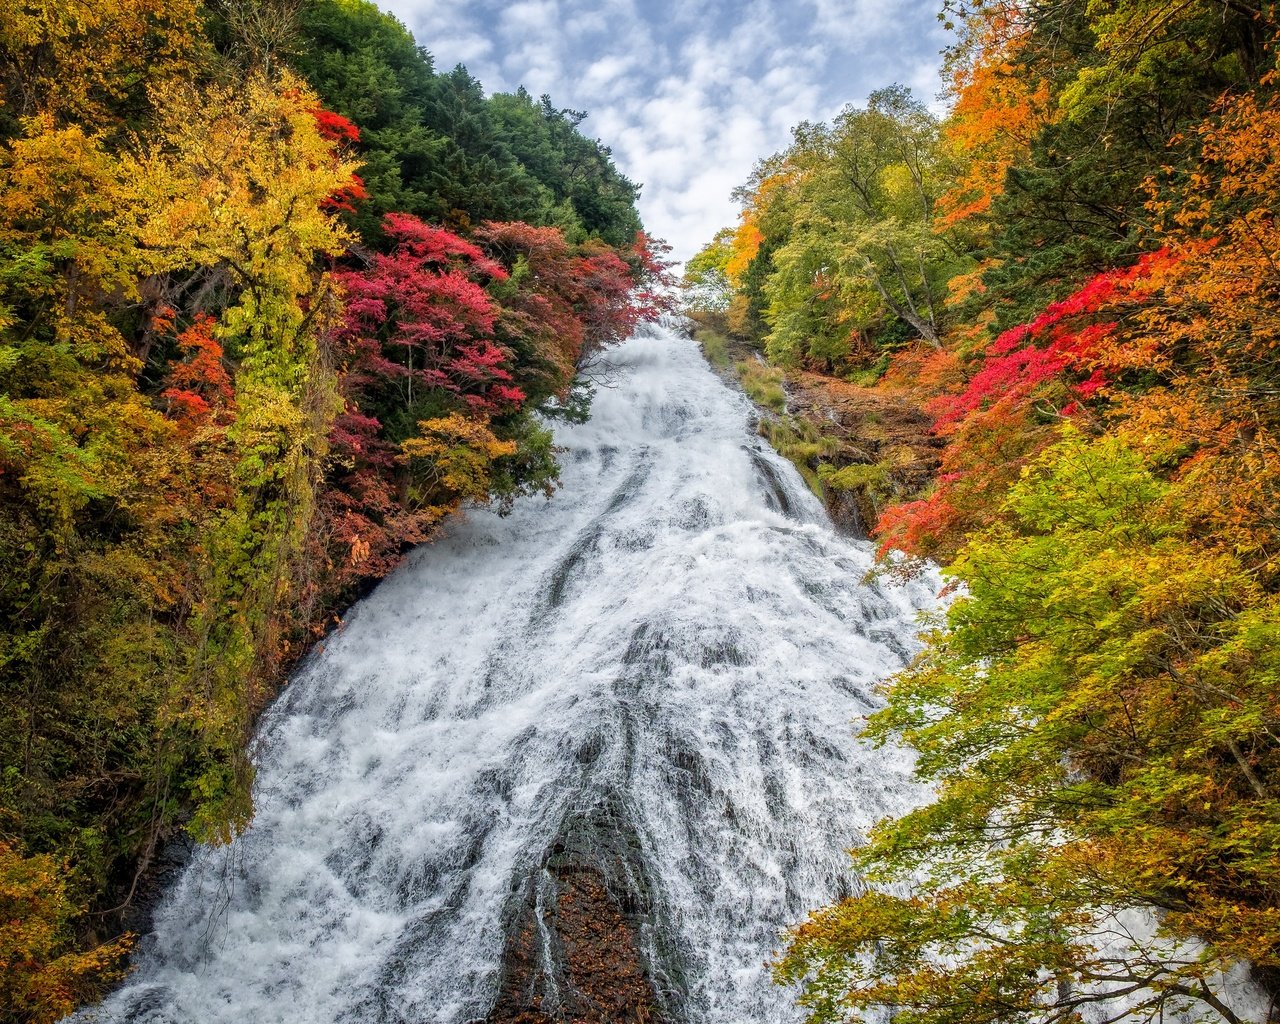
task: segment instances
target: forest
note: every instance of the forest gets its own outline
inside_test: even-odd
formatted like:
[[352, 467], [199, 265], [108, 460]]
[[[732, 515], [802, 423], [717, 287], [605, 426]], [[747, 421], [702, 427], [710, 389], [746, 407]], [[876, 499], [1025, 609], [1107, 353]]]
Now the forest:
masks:
[[[685, 264], [682, 304], [706, 353], [760, 405], [760, 428], [834, 514], [879, 547], [869, 587], [944, 571], [947, 606], [926, 623], [920, 655], [882, 687], [883, 707], [856, 724], [869, 744], [911, 750], [931, 800], [877, 825], [854, 850], [846, 893], [789, 930], [771, 967], [814, 1024], [870, 1018], [904, 1024], [1042, 1024], [1195, 1019], [1236, 1024], [1276, 1015], [1280, 969], [1280, 8], [1262, 0], [944, 0], [946, 97], [938, 104], [890, 81], [824, 123], [803, 122], [735, 193], [741, 213]], [[587, 417], [600, 354], [672, 308], [669, 251], [642, 228], [638, 190], [575, 111], [524, 91], [491, 94], [461, 66], [444, 72], [403, 26], [368, 0], [48, 0], [0, 7], [0, 1022], [55, 1022], [123, 979], [169, 846], [230, 843], [253, 819], [255, 724], [306, 653], [321, 650], [349, 607], [468, 505], [503, 510], [558, 488], [554, 423]], [[1245, 989], [1268, 992], [1272, 1005], [1242, 1007]]]
[[[935, 787], [932, 803], [880, 825], [852, 857], [867, 886], [797, 926], [774, 967], [779, 981], [798, 984], [812, 1022], [842, 1021], [880, 1007], [900, 1024], [1115, 1020], [1100, 997], [1124, 995], [1134, 1019], [1160, 1019], [1179, 1000], [1207, 1020], [1240, 1021], [1228, 998], [1248, 975], [1275, 994], [1280, 973], [1280, 237], [1280, 11], [1256, 0], [948, 2], [944, 13], [956, 40], [946, 56], [947, 110], [940, 115], [902, 86], [888, 85], [827, 123], [798, 124], [789, 147], [763, 160], [738, 194], [742, 213], [686, 266], [687, 300], [709, 353], [755, 348], [777, 371], [744, 361], [745, 383], [825, 379], [832, 390], [921, 409], [934, 460], [925, 480], [912, 464], [922, 447], [884, 445], [871, 454], [815, 434], [789, 450], [828, 502], [856, 490], [889, 574], [910, 573], [921, 558], [943, 563], [954, 601], [930, 627], [922, 656], [885, 688], [887, 707], [869, 717], [868, 737], [918, 750], [917, 774]], [[771, 433], [800, 429], [776, 393]]]
[[640, 231], [636, 186], [617, 170], [606, 147], [581, 132], [583, 114], [521, 92], [489, 96], [462, 67], [442, 73], [401, 24], [366, 0], [59, 0], [0, 9], [0, 856], [0, 1020], [55, 1021], [120, 977], [133, 939], [126, 926], [157, 851], [179, 835], [220, 843], [242, 831], [252, 814], [251, 726], [299, 656], [339, 624], [342, 610], [465, 502], [503, 503], [556, 489], [558, 467], [548, 421], [585, 416], [591, 385], [579, 369], [662, 308], [663, 248]]

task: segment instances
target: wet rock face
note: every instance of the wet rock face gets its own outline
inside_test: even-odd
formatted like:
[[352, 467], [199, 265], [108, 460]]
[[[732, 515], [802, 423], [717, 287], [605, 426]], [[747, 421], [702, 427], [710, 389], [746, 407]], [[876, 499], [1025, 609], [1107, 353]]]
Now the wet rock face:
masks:
[[876, 523], [878, 515], [874, 499], [863, 490], [845, 491], [824, 488], [822, 496], [826, 509], [834, 527], [843, 535], [864, 540], [871, 536], [867, 526], [867, 522]]
[[671, 1011], [680, 998], [658, 964], [654, 944], [654, 910], [637, 840], [611, 799], [571, 819], [527, 883], [508, 933], [501, 985], [487, 1024], [657, 1024], [674, 1020]]
[[[195, 850], [195, 842], [185, 833], [179, 832], [157, 842], [153, 852], [137, 860], [131, 859], [124, 863], [120, 876], [113, 880], [114, 892], [120, 893], [119, 908], [109, 920], [113, 926], [112, 935], [127, 931], [145, 937], [151, 930], [155, 912], [167, 890], [177, 882]], [[108, 934], [101, 935], [101, 941], [106, 941]]]
[[814, 436], [823, 438], [829, 448], [817, 459], [809, 459], [808, 468], [816, 472], [822, 462], [835, 471], [847, 467], [869, 467], [864, 481], [841, 489], [821, 484], [820, 495], [837, 531], [861, 539], [874, 535], [882, 511], [888, 506], [917, 498], [937, 475], [944, 441], [932, 432], [932, 418], [923, 411], [920, 395], [897, 388], [859, 386], [843, 380], [802, 370], [792, 370], [787, 375], [788, 415]]
[[648, 1024], [666, 1019], [657, 1006], [654, 991], [638, 948], [636, 933], [599, 873], [589, 868], [552, 871], [553, 903], [549, 906], [526, 906], [509, 941], [502, 987], [489, 1024], [614, 1024]]
[[[802, 369], [789, 369], [785, 377], [786, 409], [782, 414], [758, 405], [758, 433], [770, 441], [778, 452], [796, 464], [822, 502], [833, 527], [844, 536], [865, 540], [874, 535], [882, 511], [888, 506], [916, 498], [927, 488], [938, 472], [944, 440], [932, 433], [933, 419], [922, 407], [927, 397], [899, 387], [861, 386], [837, 377]], [[722, 364], [708, 363], [729, 386], [743, 391], [736, 365], [761, 359], [760, 352], [748, 342], [723, 335], [722, 324], [718, 329], [725, 347]], [[840, 489], [826, 485], [817, 475], [820, 468], [837, 469], [861, 465], [878, 471], [867, 475], [866, 482]], [[789, 510], [779, 507], [775, 474], [756, 463], [769, 507], [789, 515]]]

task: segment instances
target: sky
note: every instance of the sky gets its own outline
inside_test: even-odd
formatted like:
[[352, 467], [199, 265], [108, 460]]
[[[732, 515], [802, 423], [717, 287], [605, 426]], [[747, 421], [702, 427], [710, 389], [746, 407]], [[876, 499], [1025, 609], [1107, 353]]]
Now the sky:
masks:
[[786, 147], [792, 126], [804, 120], [828, 120], [848, 103], [861, 105], [873, 90], [896, 82], [910, 86], [924, 102], [938, 106], [940, 55], [948, 37], [936, 17], [940, 0], [617, 0], [380, 0], [433, 55], [438, 71], [462, 62], [490, 93], [512, 91], [522, 84], [535, 98], [546, 92], [556, 106], [589, 112], [580, 130], [609, 146], [622, 173], [643, 186], [639, 210], [649, 232], [672, 243], [675, 257], [685, 259], [738, 217], [730, 192], [747, 179], [756, 160]]

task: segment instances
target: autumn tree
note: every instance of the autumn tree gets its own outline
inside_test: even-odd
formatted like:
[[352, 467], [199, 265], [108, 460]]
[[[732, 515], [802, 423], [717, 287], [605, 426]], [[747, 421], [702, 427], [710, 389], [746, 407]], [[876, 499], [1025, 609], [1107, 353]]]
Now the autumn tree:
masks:
[[7, 925], [0, 930], [0, 1013], [7, 1020], [51, 1024], [74, 1011], [104, 981], [123, 977], [123, 958], [128, 948], [128, 936], [83, 952], [69, 951], [70, 926], [78, 911], [67, 891], [67, 871], [48, 855], [23, 856], [9, 842], [0, 842], [0, 911]]
[[726, 314], [733, 299], [733, 291], [727, 272], [727, 266], [732, 254], [731, 244], [734, 232], [733, 228], [724, 228], [686, 263], [683, 277], [684, 301], [687, 308], [694, 313]]
[[[227, 434], [236, 449], [236, 501], [208, 531], [208, 560], [191, 624], [195, 639], [185, 671], [204, 682], [176, 701], [168, 711], [176, 728], [196, 734], [209, 750], [206, 770], [189, 783], [202, 798], [195, 825], [207, 835], [225, 835], [247, 821], [249, 773], [242, 749], [252, 715], [265, 697], [264, 682], [271, 670], [259, 660], [277, 656], [281, 596], [304, 544], [329, 427], [338, 402], [331, 377], [317, 343], [331, 304], [329, 282], [317, 260], [341, 253], [349, 237], [325, 208], [331, 196], [348, 186], [355, 168], [315, 120], [316, 99], [295, 82], [255, 76], [238, 88], [181, 89], [168, 97], [150, 149], [128, 160], [127, 171], [153, 203], [138, 219], [138, 234], [147, 251], [161, 255], [169, 266], [194, 268], [224, 284], [226, 299], [217, 330], [236, 365], [237, 415]], [[221, 609], [234, 604], [241, 612], [232, 622]]]
[[946, 280], [964, 260], [935, 229], [936, 205], [952, 174], [940, 149], [937, 120], [901, 86], [874, 92], [865, 109], [847, 107], [830, 126], [804, 124], [795, 129], [795, 142], [785, 156], [793, 181], [774, 201], [791, 226], [783, 242], [770, 254], [774, 269], [765, 286], [770, 333], [765, 341], [771, 358], [785, 361], [808, 355], [831, 362], [848, 358], [857, 348], [860, 333], [894, 321], [931, 346], [940, 346], [941, 310]]
[[419, 422], [441, 420], [455, 414], [485, 422], [491, 415], [521, 406], [526, 396], [513, 382], [508, 354], [494, 342], [494, 326], [500, 311], [483, 286], [491, 279], [505, 278], [507, 272], [472, 242], [406, 215], [389, 215], [382, 231], [393, 247], [389, 253], [375, 255], [367, 270], [342, 270], [337, 276], [347, 307], [331, 338], [338, 356], [338, 377], [345, 408], [337, 419], [330, 439], [334, 447], [324, 499], [333, 543], [346, 550], [341, 557], [351, 578], [384, 573], [395, 565], [403, 546], [424, 539], [428, 528], [458, 502], [461, 492], [410, 490], [401, 470], [402, 443], [416, 436]]
[[61, 125], [73, 123], [114, 132], [125, 130], [150, 111], [148, 88], [163, 88], [193, 78], [209, 50], [202, 33], [200, 4], [194, 0], [55, 0], [37, 4], [9, 4], [0, 14], [0, 137], [13, 137], [19, 130], [20, 119], [45, 114]]
[[983, 234], [991, 228], [983, 221], [996, 198], [1004, 192], [1008, 171], [1027, 159], [1033, 139], [1053, 116], [1050, 87], [1040, 70], [1023, 59], [1022, 51], [1031, 28], [1027, 21], [1010, 11], [970, 18], [960, 42], [948, 52], [949, 88], [954, 101], [941, 129], [942, 140], [957, 171], [956, 179], [938, 200], [938, 226], [949, 229], [964, 224]]
[[367, 267], [338, 273], [347, 304], [342, 325], [332, 334], [339, 356], [338, 373], [346, 407], [335, 423], [329, 487], [325, 497], [339, 559], [350, 579], [382, 574], [395, 564], [404, 546], [424, 539], [430, 526], [462, 502], [495, 499], [503, 506], [522, 493], [550, 492], [559, 476], [549, 432], [530, 415], [535, 408], [553, 415], [565, 410], [582, 361], [593, 351], [625, 339], [641, 319], [657, 315], [658, 309], [645, 295], [646, 279], [662, 273], [661, 261], [643, 239], [622, 254], [595, 241], [572, 246], [558, 228], [507, 222], [483, 224], [473, 241], [405, 215], [390, 215], [381, 229], [391, 251], [374, 255]]
[[[950, 463], [934, 494], [887, 517], [894, 539], [950, 538], [957, 597], [917, 663], [893, 682], [869, 735], [919, 749], [918, 772], [937, 787], [937, 798], [914, 813], [881, 824], [855, 859], [870, 887], [797, 928], [779, 976], [800, 983], [815, 1021], [882, 1006], [918, 1021], [1068, 1020], [1090, 1012], [1143, 1020], [1184, 1008], [1207, 1020], [1242, 1020], [1241, 977], [1249, 967], [1273, 978], [1280, 961], [1277, 913], [1275, 776], [1280, 763], [1275, 716], [1277, 600], [1275, 501], [1279, 446], [1272, 394], [1276, 376], [1272, 207], [1277, 126], [1273, 77], [1265, 74], [1251, 91], [1223, 99], [1188, 147], [1196, 159], [1155, 168], [1146, 187], [1149, 253], [1126, 268], [1107, 271], [995, 339], [964, 386], [934, 403], [940, 429], [951, 433]], [[1138, 17], [1141, 5], [1121, 5], [1117, 14]], [[1191, 4], [1167, 16], [1205, 12]]]
[[[1185, 1003], [1234, 1023], [1226, 975], [1241, 961], [1274, 967], [1280, 943], [1274, 924], [1276, 809], [1270, 786], [1278, 758], [1270, 697], [1277, 669], [1268, 654], [1276, 607], [1239, 556], [1198, 545], [1186, 513], [1195, 491], [1160, 479], [1155, 466], [1115, 437], [1096, 442], [1069, 432], [1011, 489], [1004, 520], [973, 536], [950, 572], [964, 588], [920, 662], [893, 684], [889, 707], [872, 718], [872, 737], [909, 743], [920, 751], [919, 773], [940, 787], [934, 802], [880, 827], [854, 859], [875, 888], [818, 914], [797, 930], [780, 974], [803, 983], [814, 1020], [844, 1020], [844, 1007], [890, 1006], [918, 1021], [1064, 1020], [1091, 1003], [1108, 1002], [1110, 1015], [1145, 1019]], [[881, 887], [906, 882], [910, 896]]]

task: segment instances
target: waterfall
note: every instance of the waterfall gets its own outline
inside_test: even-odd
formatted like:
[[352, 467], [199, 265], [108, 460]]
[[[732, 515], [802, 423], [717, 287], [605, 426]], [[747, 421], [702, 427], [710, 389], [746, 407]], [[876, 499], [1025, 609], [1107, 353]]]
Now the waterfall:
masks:
[[[79, 1020], [188, 1024], [360, 1024], [479, 1021], [491, 1012], [516, 924], [532, 922], [527, 943], [541, 963], [556, 956], [545, 908], [557, 898], [556, 858], [594, 858], [612, 891], [627, 891], [640, 953], [669, 1017], [683, 1022], [749, 1024], [800, 1020], [793, 993], [772, 985], [766, 965], [787, 926], [856, 885], [845, 852], [875, 820], [923, 800], [904, 751], [872, 748], [855, 738], [859, 717], [881, 704], [874, 688], [914, 652], [917, 613], [934, 608], [938, 580], [867, 581], [872, 545], [837, 535], [795, 471], [752, 433], [750, 403], [712, 374], [689, 338], [654, 328], [611, 352], [589, 422], [557, 430], [565, 474], [554, 499], [523, 499], [509, 516], [470, 510], [378, 587], [306, 661], [261, 723], [256, 743], [256, 819], [230, 846], [199, 849], [159, 906], [126, 985]], [[567, 996], [549, 975], [537, 983], [547, 1009]]]

